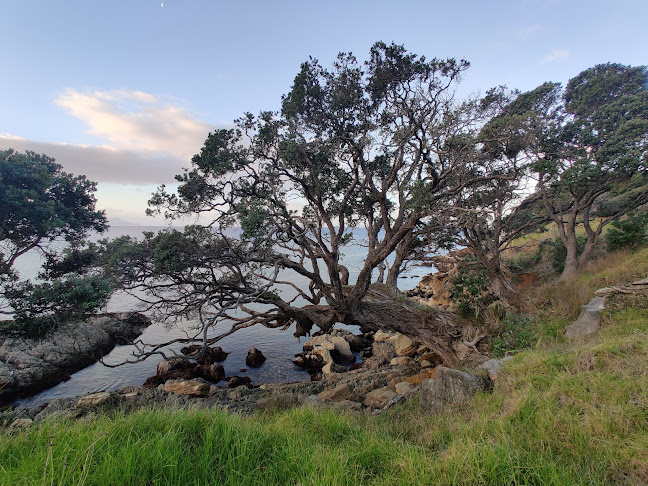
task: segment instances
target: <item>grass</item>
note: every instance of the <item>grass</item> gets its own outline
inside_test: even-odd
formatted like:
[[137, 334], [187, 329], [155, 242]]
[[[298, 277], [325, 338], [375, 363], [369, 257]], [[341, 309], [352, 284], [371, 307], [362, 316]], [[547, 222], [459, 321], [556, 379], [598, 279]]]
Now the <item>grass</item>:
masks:
[[[129, 414], [115, 413], [72, 422], [51, 420], [12, 435], [0, 430], [0, 485], [361, 485], [629, 485], [648, 484], [648, 297], [616, 296], [609, 299], [600, 332], [576, 344], [560, 338], [570, 311], [559, 300], [583, 301], [597, 287], [617, 284], [648, 274], [648, 250], [599, 259], [564, 288], [556, 289], [547, 309], [535, 319], [534, 327], [540, 339], [505, 364], [492, 393], [478, 395], [471, 401], [438, 414], [421, 414], [415, 399], [382, 415], [348, 414], [304, 408], [260, 414], [245, 418], [211, 410], [178, 411], [151, 409]], [[551, 293], [549, 285], [529, 297], [537, 305]]]

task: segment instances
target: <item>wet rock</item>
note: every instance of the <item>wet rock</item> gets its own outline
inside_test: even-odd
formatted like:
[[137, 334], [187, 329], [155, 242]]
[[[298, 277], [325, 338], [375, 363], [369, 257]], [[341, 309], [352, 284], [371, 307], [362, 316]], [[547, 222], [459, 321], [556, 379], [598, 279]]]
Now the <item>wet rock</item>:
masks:
[[223, 366], [219, 364], [212, 364], [208, 365], [202, 365], [197, 368], [198, 375], [202, 378], [208, 381], [215, 383], [224, 380], [226, 376], [225, 371]]
[[[216, 362], [220, 362], [225, 360], [229, 353], [223, 351], [221, 347], [215, 346], [217, 347], [206, 347], [202, 356], [195, 360], [200, 364], [212, 364]], [[202, 349], [202, 345], [192, 345], [181, 348], [181, 352], [189, 358], [193, 358]]]
[[460, 403], [468, 400], [478, 392], [487, 390], [490, 386], [489, 381], [485, 378], [449, 368], [439, 367], [436, 372], [434, 378], [424, 380], [421, 384], [420, 410], [426, 412], [438, 412], [443, 410], [447, 405], [451, 404]]
[[324, 365], [324, 361], [321, 355], [314, 353], [310, 351], [305, 351], [302, 353], [297, 354], [293, 363], [298, 366], [308, 370], [321, 369]]
[[164, 391], [182, 396], [205, 397], [209, 395], [210, 389], [210, 385], [202, 379], [182, 380], [180, 379], [168, 380], [164, 385]]
[[257, 368], [261, 366], [265, 362], [266, 358], [261, 351], [254, 347], [249, 349], [246, 359], [246, 365], [253, 368]]
[[248, 387], [250, 386], [251, 382], [251, 378], [246, 376], [240, 377], [242, 376], [233, 376], [228, 379], [229, 383], [228, 384], [228, 388], [235, 388], [243, 386]]
[[0, 380], [3, 384], [0, 390], [0, 405], [10, 403], [18, 398], [31, 395], [69, 379], [71, 374], [84, 368], [112, 350], [116, 344], [123, 344], [139, 336], [150, 324], [150, 320], [141, 314], [116, 313], [94, 316], [82, 321], [61, 324], [44, 339], [16, 338], [6, 338], [0, 341]]
[[158, 375], [167, 375], [173, 372], [178, 371], [191, 369], [196, 367], [197, 365], [184, 358], [172, 358], [168, 360], [163, 360], [158, 363], [156, 370]]

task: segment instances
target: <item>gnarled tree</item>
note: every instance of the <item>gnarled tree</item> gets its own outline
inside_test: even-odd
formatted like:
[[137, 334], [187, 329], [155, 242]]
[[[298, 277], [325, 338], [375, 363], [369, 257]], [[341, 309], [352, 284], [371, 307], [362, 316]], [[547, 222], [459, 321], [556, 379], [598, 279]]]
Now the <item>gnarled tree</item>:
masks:
[[[210, 327], [226, 318], [240, 326], [255, 323], [278, 327], [297, 322], [297, 334], [304, 334], [314, 325], [328, 331], [336, 322], [397, 330], [424, 340], [450, 364], [458, 361], [451, 343], [462, 336], [462, 327], [446, 312], [423, 312], [387, 286], [373, 283], [374, 272], [398, 247], [406, 243], [437, 203], [490, 176], [473, 138], [483, 122], [473, 102], [458, 102], [454, 97], [454, 88], [468, 65], [466, 61], [427, 59], [406, 52], [402, 46], [377, 43], [371, 50], [371, 57], [363, 66], [350, 54], [340, 54], [330, 70], [312, 59], [302, 65], [290, 92], [283, 97], [281, 113], [263, 112], [258, 116], [247, 114], [237, 122], [237, 128], [210, 133], [201, 152], [192, 158], [192, 168], [176, 178], [180, 184], [176, 195], [161, 188], [151, 199], [151, 212], [163, 212], [169, 218], [201, 214], [211, 242], [198, 253], [209, 256], [183, 259], [180, 266], [196, 261], [183, 271], [182, 284], [193, 296], [191, 302], [179, 295], [176, 301], [161, 294], [158, 305], [173, 303], [173, 313], [192, 311], [210, 317], [203, 320]], [[367, 253], [358, 272], [352, 276], [342, 264], [344, 248], [353, 240], [353, 228], [365, 228]], [[165, 270], [158, 274], [136, 273], [144, 288], [173, 283], [173, 275]], [[228, 254], [230, 264], [211, 273], [200, 268], [216, 268]], [[204, 325], [191, 339], [206, 333]], [[398, 264], [389, 270], [399, 272]]]

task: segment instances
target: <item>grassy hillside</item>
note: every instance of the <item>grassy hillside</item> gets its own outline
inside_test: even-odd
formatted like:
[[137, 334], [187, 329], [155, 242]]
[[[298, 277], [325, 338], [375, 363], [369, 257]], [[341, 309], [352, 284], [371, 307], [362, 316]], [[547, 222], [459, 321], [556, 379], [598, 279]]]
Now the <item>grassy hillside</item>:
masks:
[[528, 292], [529, 307], [537, 311], [533, 320], [537, 337], [533, 348], [521, 352], [507, 362], [491, 394], [477, 395], [472, 401], [437, 415], [421, 415], [414, 400], [383, 415], [347, 414], [302, 408], [242, 418], [214, 411], [187, 411], [150, 410], [129, 415], [119, 414], [72, 422], [47, 422], [14, 435], [0, 431], [0, 485], [62, 484], [112, 485], [303, 484], [339, 485], [373, 484], [496, 485], [500, 484], [573, 485], [648, 484], [648, 298], [644, 296], [618, 296], [609, 298], [601, 332], [578, 343], [566, 343], [560, 336], [575, 307], [588, 298], [595, 288], [621, 283], [629, 278], [648, 275], [648, 249], [634, 254], [622, 254], [591, 265], [573, 282], [559, 288], [548, 285]]

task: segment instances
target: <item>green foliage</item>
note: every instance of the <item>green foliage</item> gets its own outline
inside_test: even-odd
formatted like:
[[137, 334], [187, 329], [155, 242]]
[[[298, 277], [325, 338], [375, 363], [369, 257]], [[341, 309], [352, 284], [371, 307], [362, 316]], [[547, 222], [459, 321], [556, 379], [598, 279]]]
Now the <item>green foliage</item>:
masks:
[[31, 337], [41, 337], [60, 323], [82, 318], [105, 306], [109, 299], [112, 292], [112, 288], [109, 282], [97, 276], [68, 276], [61, 279], [57, 279], [41, 283], [22, 282], [5, 291], [5, 297], [14, 310], [14, 319], [3, 327], [2, 331], [7, 334], [27, 335]]
[[[110, 285], [96, 276], [82, 276], [95, 257], [92, 249], [81, 250], [80, 241], [91, 231], [101, 232], [108, 228], [104, 212], [95, 210], [95, 197], [96, 183], [87, 180], [85, 176], [73, 176], [62, 171], [62, 167], [49, 157], [32, 152], [20, 153], [8, 150], [0, 152], [0, 218], [0, 294], [15, 312], [14, 322], [3, 322], [3, 330], [15, 333], [42, 334], [58, 322], [86, 315], [105, 305], [111, 291]], [[39, 282], [22, 281], [13, 267], [16, 259], [31, 250], [38, 251], [47, 259]], [[64, 240], [71, 245], [61, 257], [52, 244]]]
[[535, 333], [532, 326], [533, 322], [530, 316], [512, 313], [508, 313], [501, 323], [502, 327], [499, 333], [489, 339], [489, 343], [494, 356], [501, 357], [511, 351], [518, 351], [527, 348], [532, 345], [535, 339]]
[[635, 250], [648, 243], [648, 212], [643, 212], [629, 217], [623, 220], [617, 220], [612, 223], [613, 228], [609, 229], [606, 236], [607, 246], [610, 251], [614, 251], [622, 249], [630, 249]]
[[[556, 238], [545, 243], [545, 246], [549, 247], [550, 258], [552, 267], [556, 273], [560, 273], [563, 271], [567, 254], [567, 249], [560, 238]], [[577, 249], [577, 255], [581, 254], [587, 241], [587, 237], [580, 235], [576, 237]], [[539, 251], [543, 251], [540, 248]]]
[[464, 317], [470, 317], [478, 320], [482, 318], [487, 307], [491, 303], [492, 299], [489, 293], [490, 283], [486, 272], [474, 256], [467, 256], [458, 266], [458, 273], [452, 280], [453, 287], [454, 285], [452, 300], [455, 304], [458, 311]]

